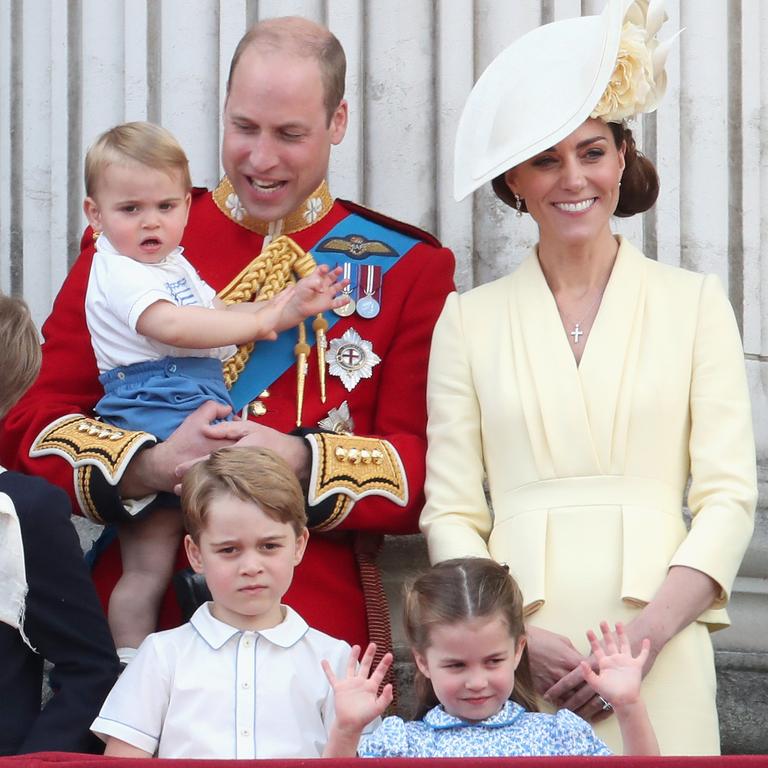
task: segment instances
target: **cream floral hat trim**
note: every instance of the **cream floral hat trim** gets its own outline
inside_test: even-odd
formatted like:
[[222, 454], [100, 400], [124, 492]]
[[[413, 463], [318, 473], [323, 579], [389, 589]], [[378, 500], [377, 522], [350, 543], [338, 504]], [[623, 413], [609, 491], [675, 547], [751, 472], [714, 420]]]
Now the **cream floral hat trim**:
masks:
[[607, 122], [621, 122], [643, 113], [651, 112], [656, 109], [666, 90], [667, 81], [665, 63], [674, 38], [659, 44], [656, 35], [668, 17], [661, 2], [657, 0], [634, 0], [625, 13], [615, 67], [608, 84], [599, 102], [591, 114], [592, 118], [600, 118]]
[[325, 180], [320, 185], [296, 210], [277, 222], [262, 221], [250, 216], [241, 202], [228, 178], [224, 176], [212, 194], [213, 199], [219, 209], [229, 218], [245, 228], [262, 235], [291, 234], [310, 227], [325, 216], [333, 206], [333, 200]]
[[566, 18], [535, 28], [512, 42], [495, 57], [472, 88], [458, 122], [454, 155], [454, 196], [458, 200], [567, 137], [590, 117], [599, 117], [607, 122], [621, 122], [640, 113], [655, 109], [666, 88], [664, 65], [672, 40], [660, 44], [655, 36], [666, 19], [662, 0], [606, 0], [602, 14]]

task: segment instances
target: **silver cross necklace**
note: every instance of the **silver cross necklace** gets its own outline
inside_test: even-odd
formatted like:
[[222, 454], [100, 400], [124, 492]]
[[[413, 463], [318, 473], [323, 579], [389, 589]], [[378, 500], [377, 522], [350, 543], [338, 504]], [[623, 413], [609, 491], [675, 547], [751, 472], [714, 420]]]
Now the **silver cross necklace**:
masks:
[[582, 330], [582, 325], [592, 321], [596, 315], [598, 307], [602, 299], [606, 287], [603, 287], [590, 307], [582, 316], [583, 320], [578, 320], [574, 322], [568, 319], [558, 305], [558, 311], [567, 329], [571, 324], [574, 328], [566, 333], [573, 339], [572, 343], [575, 345], [579, 344], [581, 338], [586, 332]]

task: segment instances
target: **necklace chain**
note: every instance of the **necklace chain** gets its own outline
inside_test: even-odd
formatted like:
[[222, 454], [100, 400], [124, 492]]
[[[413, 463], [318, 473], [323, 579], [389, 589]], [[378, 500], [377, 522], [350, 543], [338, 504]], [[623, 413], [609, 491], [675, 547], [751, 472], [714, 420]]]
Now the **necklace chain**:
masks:
[[[586, 312], [582, 316], [584, 321], [578, 320], [573, 323], [573, 329], [567, 332], [572, 339], [572, 344], [579, 344], [580, 337], [586, 334], [581, 328], [582, 322], [587, 322], [596, 315], [596, 311], [601, 301], [606, 288], [604, 286], [598, 293], [597, 297]], [[566, 317], [556, 300], [557, 309], [566, 328], [573, 322]]]

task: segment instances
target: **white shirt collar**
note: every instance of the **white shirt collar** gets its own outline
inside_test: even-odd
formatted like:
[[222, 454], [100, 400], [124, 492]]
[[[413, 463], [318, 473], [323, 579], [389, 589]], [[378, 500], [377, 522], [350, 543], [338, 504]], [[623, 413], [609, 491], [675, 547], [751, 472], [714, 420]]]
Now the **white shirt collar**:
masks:
[[[218, 651], [229, 639], [238, 634], [248, 634], [249, 631], [239, 629], [219, 620], [213, 616], [210, 610], [211, 603], [207, 602], [197, 609], [189, 621], [192, 626], [211, 648]], [[281, 605], [285, 613], [285, 617], [281, 623], [272, 628], [251, 632], [251, 634], [257, 635], [274, 644], [286, 648], [291, 647], [305, 635], [309, 628], [304, 619], [289, 606]]]

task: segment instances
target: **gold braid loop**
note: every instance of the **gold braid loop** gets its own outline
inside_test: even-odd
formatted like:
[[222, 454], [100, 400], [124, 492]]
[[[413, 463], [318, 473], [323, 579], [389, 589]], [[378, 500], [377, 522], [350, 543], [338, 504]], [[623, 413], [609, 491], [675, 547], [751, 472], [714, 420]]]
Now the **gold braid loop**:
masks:
[[[226, 305], [246, 301], [261, 301], [273, 298], [288, 285], [296, 282], [296, 275], [300, 278], [311, 274], [317, 266], [311, 254], [303, 251], [299, 245], [289, 237], [284, 235], [275, 239], [227, 286], [219, 293], [219, 297]], [[254, 348], [254, 341], [239, 346], [237, 352], [223, 364], [226, 387], [231, 388], [244, 368]]]

